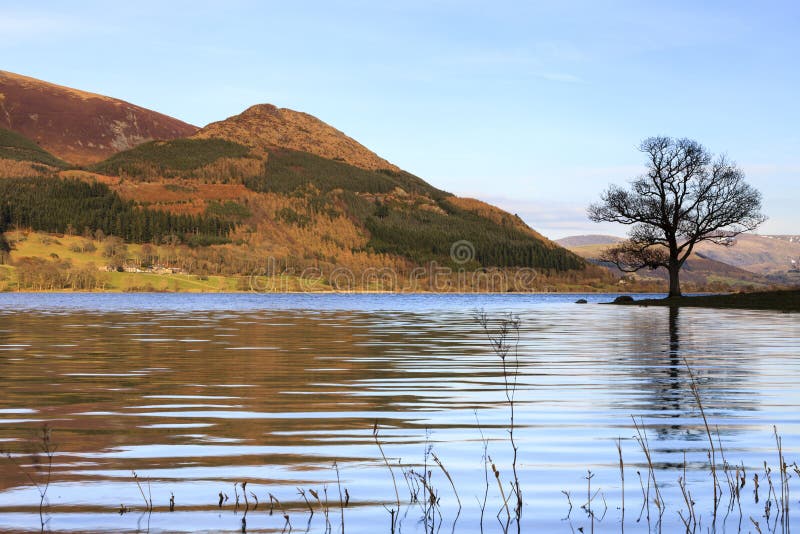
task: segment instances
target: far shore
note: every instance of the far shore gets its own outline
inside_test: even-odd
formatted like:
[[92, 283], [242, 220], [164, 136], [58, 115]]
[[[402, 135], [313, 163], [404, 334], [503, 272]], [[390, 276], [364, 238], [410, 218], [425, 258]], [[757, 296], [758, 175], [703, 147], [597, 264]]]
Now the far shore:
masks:
[[681, 307], [694, 307], [740, 309], [767, 310], [790, 312], [800, 312], [800, 289], [759, 292], [677, 297], [658, 299], [644, 299], [613, 303], [619, 305], [658, 306]]
[[[65, 289], [46, 290], [34, 289], [12, 289], [0, 291], [0, 295], [5, 294], [129, 294], [143, 293], [158, 294], [297, 294], [317, 294], [321, 295], [334, 294], [374, 294], [397, 295], [462, 295], [471, 294], [494, 295], [620, 295], [625, 292], [608, 290], [562, 291], [432, 291], [419, 290], [413, 291], [367, 290], [346, 290], [324, 289], [263, 291], [259, 290], [238, 290], [232, 289], [210, 290], [144, 290], [140, 289], [130, 290], [115, 288], [110, 289], [81, 290]], [[664, 295], [665, 291], [650, 292], [642, 291], [629, 294], [636, 295]]]

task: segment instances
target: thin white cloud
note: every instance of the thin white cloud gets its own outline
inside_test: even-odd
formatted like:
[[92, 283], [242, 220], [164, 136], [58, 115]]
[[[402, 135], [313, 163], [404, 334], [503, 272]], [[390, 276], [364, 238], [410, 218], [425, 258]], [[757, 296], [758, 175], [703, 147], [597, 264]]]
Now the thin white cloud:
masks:
[[527, 53], [518, 51], [500, 50], [488, 51], [483, 50], [470, 53], [440, 56], [433, 59], [435, 63], [446, 65], [489, 66], [494, 66], [498, 65], [503, 66], [511, 65], [522, 66], [539, 66], [543, 63], [541, 59]]
[[578, 202], [517, 198], [493, 195], [483, 192], [461, 192], [459, 196], [478, 198], [507, 211], [519, 215], [529, 226], [553, 240], [572, 235], [591, 234], [608, 234], [620, 236], [625, 235], [626, 228], [620, 225], [592, 223], [586, 215], [587, 205]]
[[517, 67], [522, 72], [526, 72], [537, 78], [555, 82], [568, 83], [587, 83], [579, 76], [569, 72], [579, 64], [583, 62], [586, 56], [575, 44], [568, 42], [545, 41], [534, 43], [530, 47], [488, 50], [484, 49], [447, 54], [431, 58], [435, 65], [478, 67]]
[[587, 83], [583, 79], [577, 76], [570, 74], [566, 73], [554, 72], [545, 72], [537, 74], [537, 77], [547, 80], [552, 81], [570, 83], [576, 83], [580, 84]]
[[[549, 177], [530, 177], [521, 181], [527, 187], [521, 188], [519, 197], [503, 196], [475, 187], [468, 191], [459, 191], [460, 195], [478, 198], [519, 216], [534, 229], [552, 239], [581, 234], [608, 234], [622, 236], [626, 234], [627, 226], [608, 223], [600, 224], [590, 221], [586, 215], [587, 206], [599, 198], [599, 193], [612, 183], [623, 185], [644, 170], [641, 165], [619, 165], [602, 167], [574, 166], [543, 173]], [[764, 194], [764, 211], [770, 218], [759, 230], [765, 234], [800, 234], [795, 211], [799, 196], [795, 185], [800, 177], [800, 165], [763, 163], [763, 164], [742, 165], [749, 179]]]
[[764, 164], [757, 164], [741, 165], [747, 175], [800, 175], [800, 165], [783, 165], [768, 163]]
[[67, 15], [0, 11], [0, 33], [3, 37], [0, 41], [0, 46], [5, 46], [41, 40], [85, 30], [87, 25], [79, 19]]

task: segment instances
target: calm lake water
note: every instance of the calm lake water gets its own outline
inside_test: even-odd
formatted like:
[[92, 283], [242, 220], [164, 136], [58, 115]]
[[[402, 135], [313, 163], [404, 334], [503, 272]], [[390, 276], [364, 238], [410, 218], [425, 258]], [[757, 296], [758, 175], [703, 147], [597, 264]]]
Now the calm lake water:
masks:
[[[39, 494], [25, 473], [42, 485], [47, 477], [46, 456], [35, 453], [37, 433], [47, 423], [55, 451], [43, 520], [51, 531], [242, 531], [274, 532], [288, 531], [284, 511], [294, 532], [326, 532], [326, 517], [309, 490], [328, 500], [330, 532], [342, 531], [337, 473], [350, 501], [344, 511], [344, 532], [392, 532], [389, 509], [397, 509], [393, 479], [372, 434], [377, 421], [381, 446], [392, 467], [401, 502], [394, 532], [481, 532], [481, 504], [486, 496], [483, 532], [504, 532], [506, 514], [496, 479], [484, 470], [484, 436], [507, 498], [512, 478], [508, 407], [502, 364], [473, 315], [479, 308], [495, 319], [510, 311], [520, 317], [515, 434], [523, 502], [521, 532], [684, 532], [679, 512], [689, 514], [677, 480], [684, 475], [696, 504], [697, 532], [758, 532], [785, 531], [776, 501], [781, 492], [773, 424], [777, 426], [787, 464], [800, 459], [800, 316], [760, 311], [620, 307], [599, 305], [608, 295], [346, 295], [0, 294], [0, 447], [12, 453], [12, 459], [0, 458], [0, 531], [40, 531]], [[714, 527], [707, 437], [684, 358], [690, 363], [715, 441], [722, 498]], [[643, 423], [664, 505], [661, 521], [650, 490], [649, 522], [638, 471], [647, 489], [648, 463], [636, 439], [631, 415]], [[411, 492], [420, 487], [417, 475], [430, 471], [429, 483], [439, 495], [438, 507], [424, 520], [424, 503], [409, 503]], [[730, 509], [720, 444], [727, 462], [747, 470], [740, 498]], [[800, 529], [800, 478], [791, 468], [790, 525]], [[616, 439], [620, 437], [625, 469], [624, 516]], [[155, 507], [148, 515], [132, 470]], [[460, 511], [450, 481], [433, 459], [434, 453], [450, 475], [462, 504]], [[312, 517], [297, 488], [304, 490], [316, 512]], [[759, 502], [753, 494], [755, 473], [759, 476]], [[270, 493], [279, 501], [269, 514]], [[245, 480], [249, 512], [240, 485]], [[589, 305], [572, 303], [583, 296]]]

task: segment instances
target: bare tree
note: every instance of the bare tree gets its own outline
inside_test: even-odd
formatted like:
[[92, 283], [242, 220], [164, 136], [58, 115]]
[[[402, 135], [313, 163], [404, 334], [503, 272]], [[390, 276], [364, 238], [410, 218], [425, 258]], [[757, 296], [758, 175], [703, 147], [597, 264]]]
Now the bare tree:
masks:
[[735, 235], [756, 229], [766, 218], [761, 213], [761, 194], [744, 181], [744, 172], [724, 156], [714, 157], [700, 144], [694, 140], [665, 137], [651, 137], [641, 142], [640, 149], [647, 157], [647, 172], [632, 181], [628, 190], [612, 184], [603, 194], [600, 203], [589, 205], [588, 217], [595, 222], [615, 222], [632, 226], [629, 232], [629, 240], [606, 251], [601, 259], [616, 264], [622, 271], [633, 272], [645, 268], [665, 267], [669, 272], [669, 297], [681, 296], [679, 271], [698, 242], [709, 241], [725, 246], [733, 245]]

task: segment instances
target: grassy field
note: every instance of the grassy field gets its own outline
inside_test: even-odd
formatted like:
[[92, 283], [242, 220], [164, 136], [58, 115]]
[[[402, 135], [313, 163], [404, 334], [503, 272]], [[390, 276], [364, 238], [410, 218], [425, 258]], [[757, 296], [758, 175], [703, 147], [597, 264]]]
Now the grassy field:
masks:
[[[68, 260], [73, 266], [82, 267], [93, 265], [101, 270], [109, 260], [103, 254], [104, 244], [100, 241], [78, 236], [44, 234], [46, 233], [13, 231], [6, 234], [14, 247], [12, 254], [13, 259], [32, 257], [56, 260]], [[162, 274], [143, 272], [108, 272], [100, 271], [105, 283], [104, 289], [108, 291], [158, 291], [203, 292], [233, 291], [242, 286], [238, 277], [210, 276], [204, 277], [182, 274]], [[0, 290], [15, 290], [16, 267], [9, 265], [0, 265]], [[128, 244], [128, 255], [134, 257], [141, 253], [141, 245]], [[94, 250], [81, 251], [76, 249], [90, 242]]]
[[[11, 231], [6, 233], [8, 240], [13, 243], [14, 249], [12, 253], [14, 258], [27, 257], [33, 257], [54, 258], [53, 253], [57, 258], [72, 261], [74, 265], [82, 266], [93, 263], [100, 267], [106, 262], [102, 254], [103, 246], [101, 242], [77, 236], [57, 236], [36, 232], [27, 232]], [[69, 247], [82, 244], [87, 241], [91, 241], [96, 250], [92, 252], [75, 252]], [[129, 250], [135, 253], [139, 250], [139, 245], [129, 245]]]
[[[322, 281], [304, 280], [296, 276], [283, 275], [269, 278], [259, 277], [251, 280], [250, 276], [223, 276], [211, 275], [205, 276], [177, 273], [133, 272], [102, 271], [109, 259], [103, 255], [104, 245], [102, 241], [79, 236], [58, 235], [35, 232], [10, 231], [5, 234], [13, 244], [12, 259], [17, 260], [27, 257], [41, 258], [51, 260], [69, 261], [75, 267], [95, 266], [104, 284], [98, 291], [119, 292], [197, 292], [210, 293], [217, 292], [258, 291], [269, 292], [332, 291], [331, 287]], [[17, 291], [16, 277], [17, 266], [12, 265], [0, 265], [0, 291]], [[136, 257], [142, 253], [142, 245], [127, 244], [128, 257]], [[77, 250], [86, 247], [89, 242], [92, 246], [87, 250]]]
[[800, 312], [800, 289], [788, 290], [701, 296], [689, 296], [666, 299], [646, 299], [617, 303], [625, 305], [664, 306], [723, 308], [775, 310], [789, 312]]
[[[305, 279], [290, 274], [268, 278], [260, 277], [252, 278], [247, 273], [240, 275], [188, 274], [184, 272], [118, 272], [106, 268], [113, 259], [104, 254], [109, 241], [83, 236], [14, 230], [5, 233], [13, 248], [9, 265], [0, 265], [0, 291], [19, 291], [18, 280], [23, 274], [32, 272], [19, 269], [29, 269], [30, 262], [24, 258], [37, 258], [56, 266], [70, 276], [86, 275], [87, 271], [95, 274], [96, 284], [63, 290], [88, 290], [114, 292], [150, 291], [155, 292], [324, 292], [335, 291], [328, 279]], [[556, 291], [570, 293], [619, 292], [623, 288], [612, 279], [608, 280], [599, 274], [590, 284], [586, 279], [565, 277], [540, 280], [531, 290], [538, 292]], [[156, 247], [129, 243], [124, 248], [129, 265], [136, 265], [155, 250], [163, 259], [163, 265], [172, 266], [194, 261], [191, 256], [179, 261], [174, 254], [186, 254], [187, 248], [182, 251], [165, 246]], [[403, 291], [432, 291], [427, 280], [418, 280], [414, 286], [402, 276], [396, 281], [400, 284], [396, 289]], [[663, 287], [626, 284], [624, 290], [632, 292], [663, 291]], [[366, 292], [389, 290], [373, 280], [365, 286], [358, 285], [349, 289]], [[43, 286], [24, 285], [22, 290], [35, 290]], [[454, 285], [450, 290], [457, 291], [460, 286]], [[476, 292], [487, 288], [475, 287]], [[62, 291], [55, 286], [51, 290]]]

